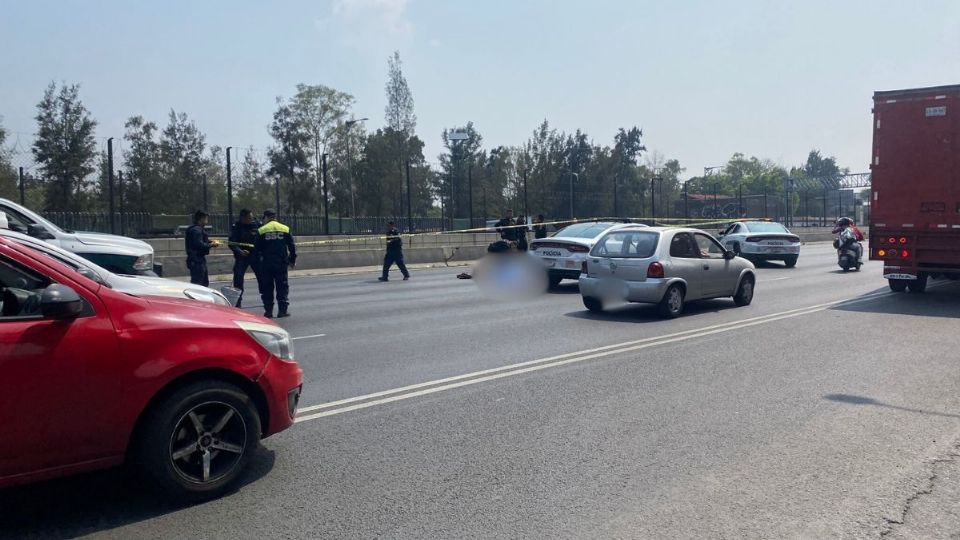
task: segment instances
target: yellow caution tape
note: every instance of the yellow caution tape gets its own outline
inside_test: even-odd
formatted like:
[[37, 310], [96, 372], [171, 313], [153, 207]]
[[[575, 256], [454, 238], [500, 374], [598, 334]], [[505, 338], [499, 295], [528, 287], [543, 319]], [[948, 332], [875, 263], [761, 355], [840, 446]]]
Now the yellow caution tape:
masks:
[[[337, 239], [296, 242], [296, 247], [345, 244], [374, 240], [383, 241], [400, 238], [417, 238], [458, 234], [496, 233], [500, 230], [508, 229], [527, 228], [534, 226], [563, 225], [565, 226], [580, 223], [603, 222], [609, 221], [627, 223], [640, 223], [645, 221], [659, 223], [666, 227], [689, 227], [700, 228], [711, 225], [725, 225], [742, 219], [709, 220], [703, 219], [664, 218], [578, 218], [538, 223], [531, 223], [445, 231], [437, 231], [418, 233], [403, 233], [393, 236], [376, 235], [358, 236]], [[228, 241], [226, 245], [239, 247], [254, 248], [253, 244], [238, 242]], [[768, 218], [757, 219], [763, 220]]]

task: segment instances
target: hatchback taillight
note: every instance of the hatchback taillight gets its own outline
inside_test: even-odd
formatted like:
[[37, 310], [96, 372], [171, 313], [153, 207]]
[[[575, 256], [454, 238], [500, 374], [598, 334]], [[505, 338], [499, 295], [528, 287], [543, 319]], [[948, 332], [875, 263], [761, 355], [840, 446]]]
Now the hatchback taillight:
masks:
[[653, 262], [648, 266], [647, 273], [647, 278], [665, 278], [664, 269], [663, 265], [659, 262]]

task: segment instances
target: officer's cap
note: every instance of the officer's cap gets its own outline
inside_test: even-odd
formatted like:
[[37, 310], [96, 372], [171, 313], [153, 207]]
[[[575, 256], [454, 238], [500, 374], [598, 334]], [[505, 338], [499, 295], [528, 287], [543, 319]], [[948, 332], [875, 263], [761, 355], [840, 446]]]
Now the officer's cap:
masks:
[[276, 217], [276, 213], [273, 209], [268, 209], [263, 211], [263, 218], [274, 218]]

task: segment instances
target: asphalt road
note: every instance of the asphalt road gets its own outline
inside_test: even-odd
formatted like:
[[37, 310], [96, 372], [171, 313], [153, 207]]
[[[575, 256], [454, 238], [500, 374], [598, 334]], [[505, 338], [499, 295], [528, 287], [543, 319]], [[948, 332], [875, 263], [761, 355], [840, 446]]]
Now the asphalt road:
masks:
[[414, 272], [412, 280], [380, 283], [370, 274], [292, 280], [292, 318], [281, 321], [294, 337], [307, 380], [299, 422], [292, 429], [267, 440], [242, 488], [223, 499], [183, 509], [162, 504], [115, 472], [99, 473], [0, 492], [0, 537], [175, 538], [468, 538], [878, 537], [883, 534], [917, 537], [902, 527], [936, 524], [945, 537], [960, 531], [937, 507], [938, 479], [960, 477], [950, 466], [960, 440], [960, 373], [958, 369], [960, 284], [934, 282], [926, 295], [890, 294], [874, 262], [857, 274], [841, 274], [829, 245], [808, 245], [794, 270], [774, 264], [762, 267], [753, 305], [737, 309], [729, 299], [690, 305], [684, 318], [663, 322], [651, 306], [627, 306], [599, 316], [585, 312], [574, 284], [526, 302], [486, 298], [472, 281], [454, 279], [459, 269]]

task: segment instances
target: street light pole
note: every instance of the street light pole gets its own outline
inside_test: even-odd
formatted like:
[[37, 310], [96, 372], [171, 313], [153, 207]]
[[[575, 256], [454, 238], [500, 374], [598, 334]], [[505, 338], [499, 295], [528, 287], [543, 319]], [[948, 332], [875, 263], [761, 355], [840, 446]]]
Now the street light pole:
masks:
[[[353, 219], [355, 224], [356, 214], [355, 185], [353, 170], [352, 147], [352, 126], [359, 122], [369, 120], [365, 117], [360, 119], [352, 119], [344, 122], [344, 125], [347, 129], [347, 148], [348, 170], [348, 174], [350, 182], [351, 212], [351, 219]], [[341, 228], [341, 233], [343, 232]]]
[[324, 209], [323, 220], [324, 226], [323, 230], [324, 234], [328, 235], [330, 234], [329, 221], [329, 197], [327, 175], [328, 171], [327, 166], [327, 160], [328, 154], [325, 153], [321, 155], [322, 161], [322, 176], [323, 204]]
[[574, 177], [579, 182], [579, 177], [578, 173], [570, 172], [570, 182], [569, 186], [570, 200], [570, 218], [575, 220], [576, 212], [575, 214], [574, 183]]

